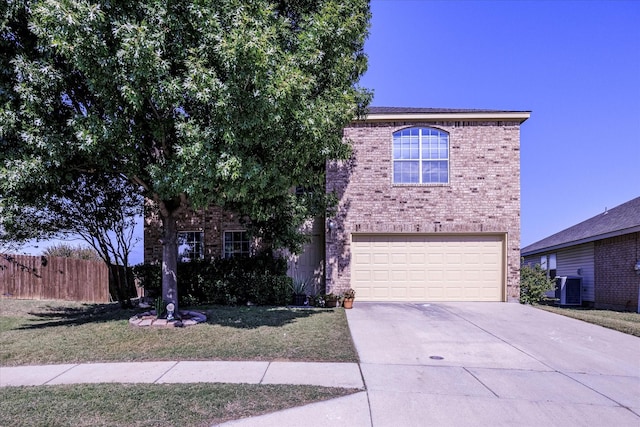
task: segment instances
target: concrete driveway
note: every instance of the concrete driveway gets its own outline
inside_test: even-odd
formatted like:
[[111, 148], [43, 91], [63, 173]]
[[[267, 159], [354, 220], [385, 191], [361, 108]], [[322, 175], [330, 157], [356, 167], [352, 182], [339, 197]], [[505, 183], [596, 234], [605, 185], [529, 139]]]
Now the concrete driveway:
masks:
[[581, 426], [615, 425], [640, 427], [640, 338], [624, 334], [515, 303], [439, 303], [435, 304], [365, 303], [356, 301], [355, 309], [347, 311], [349, 325], [359, 355], [370, 408], [370, 422], [373, 427], [392, 426], [484, 426]]

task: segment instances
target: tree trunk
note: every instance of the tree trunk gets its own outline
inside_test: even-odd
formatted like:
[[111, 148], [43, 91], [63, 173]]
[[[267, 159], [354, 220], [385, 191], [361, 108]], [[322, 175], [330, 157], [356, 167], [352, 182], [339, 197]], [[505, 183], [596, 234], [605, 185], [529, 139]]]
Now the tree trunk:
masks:
[[[110, 281], [117, 300], [122, 308], [131, 308], [132, 306], [129, 293], [128, 281], [126, 277], [127, 273], [126, 268], [107, 262], [107, 264], [110, 276]], [[124, 274], [124, 277], [121, 275]]]
[[178, 256], [177, 237], [177, 223], [174, 215], [170, 214], [168, 215], [162, 215], [163, 228], [162, 239], [162, 297], [165, 304], [172, 303], [175, 305], [175, 316], [179, 315], [178, 300], [177, 277], [177, 260]]

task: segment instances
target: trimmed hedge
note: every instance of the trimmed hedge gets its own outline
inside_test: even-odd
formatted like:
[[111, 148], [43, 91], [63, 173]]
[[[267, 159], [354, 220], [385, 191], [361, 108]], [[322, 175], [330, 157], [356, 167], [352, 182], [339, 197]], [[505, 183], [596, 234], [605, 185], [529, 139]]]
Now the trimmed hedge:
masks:
[[[287, 267], [286, 260], [265, 255], [261, 255], [256, 257], [203, 260], [194, 261], [187, 263], [179, 263], [177, 268], [179, 305], [188, 306], [209, 304], [232, 305], [243, 305], [249, 302], [259, 305], [285, 305], [290, 302], [292, 279], [286, 275]], [[145, 288], [146, 295], [152, 297], [158, 297], [162, 295], [161, 275], [161, 267], [157, 264], [141, 264], [133, 267], [134, 275], [138, 280], [140, 286]]]

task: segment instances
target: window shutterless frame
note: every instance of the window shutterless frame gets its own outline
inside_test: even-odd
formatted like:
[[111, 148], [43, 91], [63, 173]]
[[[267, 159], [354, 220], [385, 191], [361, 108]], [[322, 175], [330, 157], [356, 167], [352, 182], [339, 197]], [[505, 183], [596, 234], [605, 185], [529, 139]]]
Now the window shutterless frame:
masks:
[[244, 257], [249, 257], [250, 255], [251, 243], [247, 232], [242, 230], [229, 230], [223, 232], [223, 254], [224, 258], [230, 258], [235, 256]]
[[204, 233], [201, 231], [182, 231], [178, 233], [178, 258], [180, 262], [190, 262], [188, 261], [203, 259], [204, 255], [204, 247], [203, 243], [204, 239]]

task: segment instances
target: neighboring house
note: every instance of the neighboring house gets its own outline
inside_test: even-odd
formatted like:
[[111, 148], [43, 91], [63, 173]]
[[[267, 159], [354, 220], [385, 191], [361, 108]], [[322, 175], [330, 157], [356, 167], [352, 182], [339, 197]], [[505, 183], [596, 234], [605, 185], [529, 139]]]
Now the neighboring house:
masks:
[[640, 196], [614, 208], [608, 210], [587, 220], [525, 247], [520, 250], [525, 263], [530, 265], [539, 264], [548, 271], [551, 276], [573, 276], [582, 280], [582, 304], [593, 305], [598, 308], [608, 308], [638, 311], [640, 279]]
[[[313, 237], [302, 254], [292, 260], [290, 272], [316, 276], [319, 284], [328, 292], [340, 293], [350, 287], [356, 290], [359, 301], [514, 301], [519, 297], [520, 235], [520, 126], [531, 114], [525, 111], [514, 111], [371, 107], [366, 118], [355, 121], [344, 129], [344, 138], [350, 141], [354, 152], [349, 160], [328, 162], [326, 174], [327, 192], [336, 192], [339, 202], [335, 215], [309, 224], [308, 231]], [[214, 208], [184, 215], [179, 224], [183, 244], [182, 258], [246, 255], [251, 251], [251, 242], [233, 214]], [[148, 216], [145, 222], [145, 263], [161, 258], [158, 220]]]

